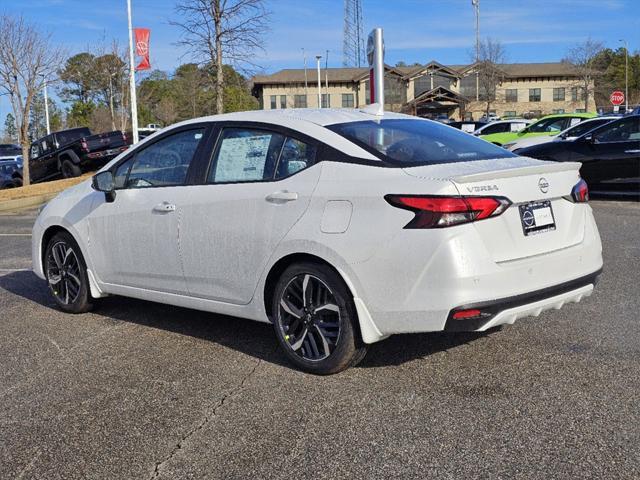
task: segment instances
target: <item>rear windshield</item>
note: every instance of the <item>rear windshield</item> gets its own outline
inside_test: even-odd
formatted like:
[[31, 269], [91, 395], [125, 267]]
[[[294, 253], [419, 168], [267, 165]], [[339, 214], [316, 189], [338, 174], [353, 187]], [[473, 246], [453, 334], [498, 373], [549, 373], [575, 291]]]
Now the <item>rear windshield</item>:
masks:
[[488, 159], [512, 157], [516, 156], [507, 150], [456, 129], [439, 123], [417, 119], [389, 119], [387, 120], [354, 122], [331, 125], [327, 127], [387, 161], [402, 166], [410, 166], [461, 162]]
[[61, 146], [71, 143], [81, 138], [86, 137], [91, 135], [90, 129], [86, 128], [77, 128], [79, 129], [74, 129], [56, 133], [56, 137], [58, 142], [58, 145]]

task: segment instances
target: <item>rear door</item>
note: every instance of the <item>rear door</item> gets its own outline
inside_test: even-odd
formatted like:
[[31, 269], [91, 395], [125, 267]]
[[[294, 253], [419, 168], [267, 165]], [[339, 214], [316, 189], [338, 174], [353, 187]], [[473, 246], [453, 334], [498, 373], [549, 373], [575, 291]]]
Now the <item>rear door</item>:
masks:
[[252, 298], [260, 276], [277, 245], [303, 214], [308, 207], [312, 193], [318, 181], [321, 167], [315, 164], [317, 144], [311, 139], [298, 137], [290, 132], [276, 131], [266, 128], [241, 124], [226, 124], [221, 129], [204, 185], [190, 187], [190, 201], [180, 211], [179, 237], [184, 273], [190, 295], [236, 304], [247, 304]]

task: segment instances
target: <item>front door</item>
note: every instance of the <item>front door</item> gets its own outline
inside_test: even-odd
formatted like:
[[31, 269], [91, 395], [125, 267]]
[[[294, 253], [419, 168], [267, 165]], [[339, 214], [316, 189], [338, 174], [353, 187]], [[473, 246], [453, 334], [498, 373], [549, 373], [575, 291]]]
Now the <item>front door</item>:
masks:
[[100, 194], [89, 217], [89, 241], [93, 264], [99, 280], [105, 283], [182, 294], [187, 292], [180, 260], [178, 241], [178, 209], [187, 201], [189, 186], [185, 186], [190, 163], [200, 153], [206, 128], [202, 127], [191, 127], [174, 132], [136, 151], [114, 169], [116, 180], [116, 194], [114, 202], [108, 202]]
[[311, 144], [280, 133], [254, 128], [229, 127], [222, 129], [205, 185], [190, 187], [191, 195], [189, 202], [180, 213], [179, 238], [185, 276], [190, 295], [236, 304], [247, 304], [252, 298], [260, 276], [277, 245], [307, 209], [313, 191], [318, 181], [321, 165], [314, 165], [316, 148]]
[[609, 190], [624, 189], [626, 184], [630, 182], [637, 183], [640, 176], [640, 117], [627, 117], [608, 124], [593, 132], [591, 142], [581, 142], [579, 150], [575, 160], [583, 162], [581, 173], [591, 188], [601, 188]]

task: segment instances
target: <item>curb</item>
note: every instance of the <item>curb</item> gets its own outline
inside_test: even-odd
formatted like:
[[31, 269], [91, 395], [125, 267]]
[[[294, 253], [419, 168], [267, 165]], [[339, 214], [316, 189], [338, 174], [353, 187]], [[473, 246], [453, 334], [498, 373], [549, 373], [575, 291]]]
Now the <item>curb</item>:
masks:
[[0, 202], [0, 213], [15, 211], [31, 207], [35, 207], [45, 203], [57, 196], [61, 192], [57, 192], [40, 195], [32, 196], [11, 200], [7, 200]]

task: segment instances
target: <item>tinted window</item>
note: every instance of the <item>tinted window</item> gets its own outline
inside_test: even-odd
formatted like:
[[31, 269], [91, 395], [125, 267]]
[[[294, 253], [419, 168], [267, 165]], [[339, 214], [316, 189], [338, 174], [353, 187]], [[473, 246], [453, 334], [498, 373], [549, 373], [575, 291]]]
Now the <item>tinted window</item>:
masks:
[[281, 152], [276, 174], [276, 178], [283, 178], [293, 174], [312, 165], [315, 159], [315, 154], [316, 150], [314, 146], [292, 138], [287, 138]]
[[513, 157], [511, 152], [458, 130], [436, 122], [416, 119], [391, 119], [387, 120], [353, 122], [333, 125], [328, 128], [369, 150], [374, 149], [386, 160], [403, 165], [420, 165], [457, 162], [486, 159]]
[[219, 141], [213, 167], [210, 171], [208, 181], [212, 183], [245, 182], [268, 180], [273, 179], [276, 166], [285, 138], [279, 134], [262, 130], [235, 128], [227, 128], [222, 131]]
[[611, 121], [610, 119], [598, 119], [594, 120], [582, 122], [572, 128], [568, 129], [564, 134], [568, 137], [575, 137], [580, 136], [590, 131], [599, 126]]
[[[116, 172], [116, 185], [122, 185], [122, 188], [142, 188], [156, 186], [172, 186], [184, 184], [189, 165], [195, 154], [196, 150], [204, 135], [204, 128], [199, 128], [179, 132], [164, 138], [142, 149], [134, 155], [128, 177], [126, 173], [128, 162], [119, 166]], [[122, 180], [126, 176], [126, 183]]]
[[482, 135], [486, 135], [496, 133], [501, 133], [510, 131], [510, 124], [506, 123], [502, 123], [500, 124], [492, 124], [484, 128], [480, 133]]
[[57, 139], [58, 145], [61, 146], [71, 143], [81, 138], [92, 135], [88, 128], [79, 128], [75, 129], [61, 132], [55, 134]]
[[613, 142], [636, 141], [640, 141], [640, 117], [629, 117], [613, 122], [608, 125], [603, 127], [596, 132], [594, 136], [595, 140], [599, 142]]

